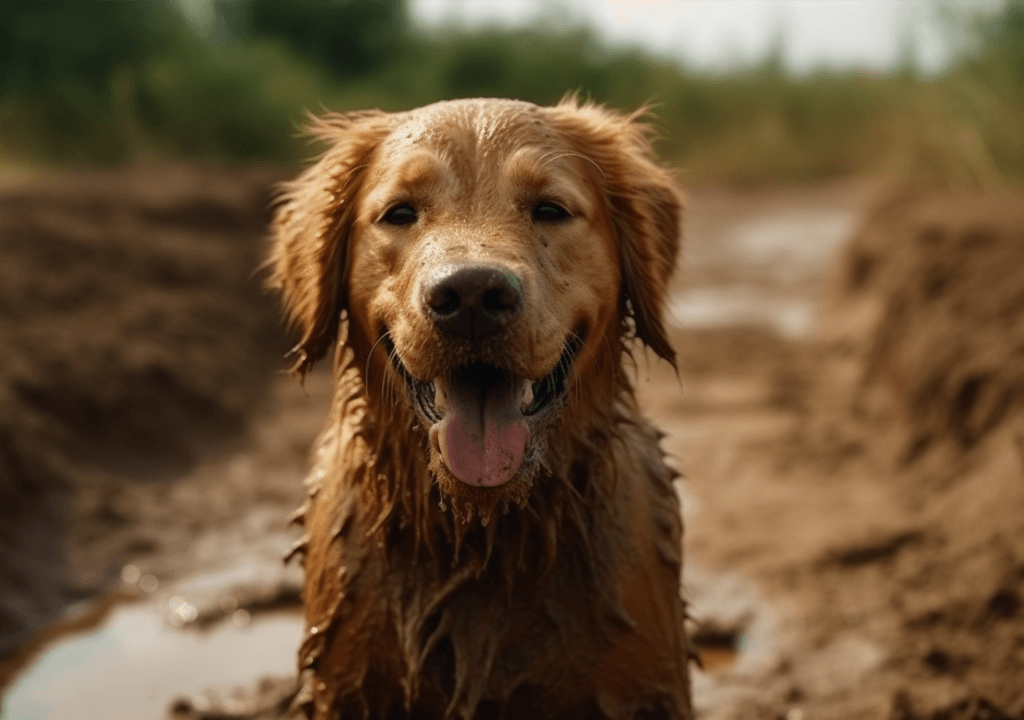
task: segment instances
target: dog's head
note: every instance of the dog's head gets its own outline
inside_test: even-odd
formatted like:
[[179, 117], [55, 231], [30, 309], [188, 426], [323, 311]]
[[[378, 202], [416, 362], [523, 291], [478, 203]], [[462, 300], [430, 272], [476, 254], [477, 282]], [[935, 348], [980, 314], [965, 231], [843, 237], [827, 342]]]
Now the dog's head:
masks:
[[[314, 132], [331, 146], [318, 163], [286, 187], [274, 220], [273, 283], [282, 290], [287, 316], [299, 334], [299, 366], [304, 372], [335, 343], [344, 314], [349, 322], [345, 340], [362, 372], [369, 403], [385, 418], [396, 390], [430, 432], [431, 470], [448, 495], [501, 494], [521, 500], [541, 462], [546, 434], [559, 431], [555, 420], [575, 403], [612, 402], [623, 333], [631, 332], [665, 360], [675, 361], [662, 321], [666, 289], [678, 252], [681, 204], [669, 175], [653, 161], [644, 128], [632, 118], [570, 100], [550, 109], [508, 100], [459, 100], [398, 114], [372, 113], [328, 117], [315, 123]], [[383, 381], [390, 374], [403, 389]]]

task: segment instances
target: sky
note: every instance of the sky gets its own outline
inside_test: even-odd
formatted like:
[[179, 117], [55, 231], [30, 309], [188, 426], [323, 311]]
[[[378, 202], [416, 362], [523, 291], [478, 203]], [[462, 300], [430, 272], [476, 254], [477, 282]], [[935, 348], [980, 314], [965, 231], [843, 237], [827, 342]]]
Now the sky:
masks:
[[567, 19], [584, 19], [610, 44], [640, 45], [658, 54], [682, 60], [691, 68], [713, 72], [726, 72], [763, 57], [781, 36], [785, 66], [799, 75], [819, 69], [887, 71], [897, 66], [912, 46], [917, 66], [928, 73], [940, 73], [954, 52], [956, 39], [951, 37], [944, 16], [1000, 6], [1000, 0], [410, 0], [414, 20], [422, 26], [435, 27], [451, 22], [470, 27], [491, 23], [518, 25], [534, 21], [566, 23]]

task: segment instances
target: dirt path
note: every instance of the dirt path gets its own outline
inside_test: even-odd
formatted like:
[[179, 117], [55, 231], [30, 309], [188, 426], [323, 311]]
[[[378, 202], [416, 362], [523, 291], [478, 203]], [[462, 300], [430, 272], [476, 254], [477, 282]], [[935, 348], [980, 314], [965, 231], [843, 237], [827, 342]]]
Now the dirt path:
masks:
[[680, 355], [681, 390], [671, 370], [662, 364], [650, 368], [650, 380], [640, 386], [644, 405], [668, 434], [666, 446], [685, 473], [682, 494], [687, 523], [685, 588], [696, 620], [695, 637], [706, 645], [727, 644], [739, 652], [731, 666], [694, 674], [695, 703], [704, 718], [775, 717], [787, 713], [808, 713], [817, 700], [856, 686], [881, 660], [884, 652], [860, 632], [834, 639], [835, 643], [816, 650], [806, 615], [810, 601], [801, 572], [837, 541], [860, 535], [887, 498], [878, 489], [857, 482], [838, 487], [786, 465], [785, 456], [790, 439], [807, 416], [807, 385], [814, 363], [819, 300], [828, 271], [858, 222], [870, 188], [850, 183], [813, 190], [700, 194], [693, 198], [687, 269], [676, 285], [677, 330], [674, 340]]
[[[693, 197], [685, 273], [680, 277], [671, 310], [678, 324], [697, 328], [678, 335], [685, 392], [664, 367], [654, 367], [641, 393], [658, 422], [670, 432], [669, 449], [680, 457], [687, 474], [689, 592], [706, 622], [701, 640], [709, 653], [723, 649], [717, 670], [697, 682], [698, 697], [709, 707], [753, 656], [747, 647], [731, 671], [732, 649], [725, 646], [758, 627], [779, 632], [765, 617], [749, 564], [733, 561], [746, 545], [763, 546], [763, 522], [750, 526], [742, 538], [731, 532], [728, 544], [714, 540], [748, 506], [735, 501], [732, 470], [750, 443], [769, 443], [784, 436], [796, 413], [786, 396], [794, 343], [812, 330], [815, 298], [826, 262], [851, 228], [864, 189], [843, 185], [815, 192], [791, 191], [752, 194], [710, 193]], [[280, 376], [264, 389], [266, 397], [246, 435], [226, 452], [216, 453], [172, 482], [141, 484], [115, 495], [101, 493], [93, 502], [131, 520], [122, 526], [96, 525], [95, 536], [82, 552], [106, 557], [121, 565], [126, 596], [149, 597], [148, 605], [170, 625], [204, 624], [227, 628], [239, 614], [295, 604], [300, 578], [296, 568], [284, 569], [279, 560], [294, 535], [282, 522], [302, 498], [301, 479], [310, 442], [324, 422], [329, 394], [329, 377], [322, 371], [308, 378], [304, 392], [292, 378]], [[79, 696], [57, 693], [45, 677], [31, 676], [13, 687], [8, 708], [33, 707], [31, 694], [48, 696], [50, 718], [80, 711]], [[132, 672], [129, 660], [109, 654], [95, 659], [95, 674], [60, 678], [67, 687], [89, 686], [89, 677]], [[104, 712], [108, 720], [134, 716], [124, 697], [112, 697]], [[117, 613], [99, 617], [101, 633], [126, 621]], [[211, 673], [207, 687], [223, 687], [230, 679]], [[16, 658], [15, 666], [43, 648], [29, 645], [31, 651]], [[713, 617], [701, 606], [732, 609]], [[764, 647], [776, 652], [780, 642], [774, 638]], [[175, 651], [153, 644], [151, 653]], [[183, 678], [178, 692], [193, 692]], [[66, 627], [82, 632], [75, 617]], [[89, 567], [88, 557], [71, 559]], [[226, 631], [223, 643], [235, 643]]]
[[[693, 193], [684, 263], [671, 303], [680, 379], [664, 363], [641, 364], [640, 399], [667, 436], [664, 444], [686, 476], [680, 487], [687, 524], [685, 591], [693, 607], [695, 635], [708, 667], [694, 672], [695, 697], [701, 720], [940, 720], [1020, 720], [1006, 710], [1024, 705], [1024, 633], [1018, 624], [1024, 555], [995, 535], [966, 544], [965, 517], [999, 519], [996, 507], [971, 501], [984, 495], [952, 492], [937, 506], [892, 468], [887, 427], [854, 432], [835, 416], [858, 370], [859, 355], [843, 355], [821, 326], [820, 300], [838, 257], [872, 200], [872, 187], [849, 183], [816, 188]], [[7, 659], [16, 682], [6, 690], [0, 717], [62, 718], [98, 712], [106, 719], [158, 717], [177, 694], [196, 696], [177, 705], [181, 717], [213, 717], [219, 711], [244, 712], [252, 705], [230, 693], [241, 678], [220, 672], [215, 662], [191, 675], [165, 671], [188, 666], [190, 656], [291, 656], [281, 648], [297, 642], [298, 618], [279, 613], [296, 607], [300, 573], [278, 560], [295, 536], [284, 520], [300, 501], [308, 447], [325, 419], [331, 382], [322, 369], [307, 379], [305, 389], [283, 374], [254, 389], [261, 394], [244, 432], [176, 475], [153, 482], [87, 484], [80, 497], [92, 514], [71, 564], [121, 576], [119, 592], [142, 603], [71, 611], [66, 622]], [[967, 478], [1015, 471], [991, 464], [1016, 461], [992, 454], [992, 460], [957, 466]], [[104, 676], [151, 688], [138, 697], [103, 687]], [[247, 668], [250, 677], [284, 672], [272, 664]], [[137, 657], [160, 658], [159, 672], [149, 674]], [[128, 636], [142, 638], [131, 650], [109, 650]], [[280, 697], [283, 685], [265, 685], [263, 698]], [[1010, 485], [999, 492], [1011, 505], [1019, 499]], [[1019, 689], [1011, 665], [1021, 660]], [[1018, 562], [1020, 579], [1007, 575]]]
[[325, 371], [308, 376], [304, 390], [293, 377], [282, 374], [267, 386], [268, 395], [245, 437], [228, 454], [212, 457], [169, 484], [150, 484], [118, 497], [118, 502], [131, 502], [138, 524], [107, 532], [88, 549], [120, 560], [121, 580], [109, 603], [88, 601], [73, 607], [11, 662], [14, 675], [0, 717], [57, 719], [100, 716], [106, 720], [162, 719], [175, 698], [190, 697], [230, 701], [232, 690], [268, 675], [283, 676], [292, 672], [301, 632], [299, 598], [302, 576], [298, 563], [283, 564], [282, 559], [299, 534], [286, 520], [304, 499], [303, 483], [310, 442], [323, 425], [329, 400], [330, 378]]
[[[836, 244], [804, 232], [765, 263], [747, 252], [760, 227], [768, 246], [787, 211], [773, 199], [771, 213], [747, 226], [740, 198], [720, 197], [713, 253], [722, 260], [694, 263], [692, 282], [708, 270], [728, 288], [751, 289], [763, 302], [746, 317], [758, 327], [689, 329], [673, 338], [681, 356], [682, 394], [668, 368], [656, 365], [642, 391], [646, 406], [669, 433], [666, 443], [685, 472], [687, 590], [698, 622], [695, 636], [730, 641], [740, 652], [730, 669], [694, 674], [695, 699], [704, 718], [1007, 720], [1024, 717], [1024, 628], [1021, 616], [1024, 581], [1024, 426], [1015, 411], [1020, 390], [1020, 258], [1020, 193], [916, 200], [913, 195], [876, 207], [863, 230], [851, 225], [857, 250], [834, 269]], [[795, 208], [819, 218], [818, 232], [841, 226], [832, 201], [858, 197], [848, 189], [797, 198]], [[806, 326], [788, 322], [802, 302], [810, 310]], [[822, 294], [832, 299], [828, 311], [817, 303]], [[774, 307], [773, 321], [758, 314]], [[819, 312], [826, 324], [813, 326]]]

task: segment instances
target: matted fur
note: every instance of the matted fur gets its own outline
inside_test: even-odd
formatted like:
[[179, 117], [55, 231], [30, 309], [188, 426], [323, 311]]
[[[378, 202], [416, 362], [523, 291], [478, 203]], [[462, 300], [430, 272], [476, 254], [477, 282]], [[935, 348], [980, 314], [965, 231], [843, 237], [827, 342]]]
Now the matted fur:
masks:
[[[287, 317], [299, 337], [297, 370], [303, 372], [335, 345], [336, 397], [307, 482], [309, 498], [301, 513], [307, 633], [300, 651], [301, 704], [310, 718], [553, 718], [568, 719], [691, 718], [683, 605], [679, 592], [682, 528], [673, 478], [659, 448], [660, 435], [641, 417], [625, 367], [634, 336], [674, 363], [662, 322], [666, 288], [678, 253], [681, 204], [669, 174], [653, 161], [644, 128], [632, 118], [570, 99], [550, 109], [504, 100], [452, 101], [405, 113], [329, 116], [314, 123], [313, 132], [331, 145], [320, 161], [284, 188], [274, 220], [273, 283], [283, 295]], [[453, 478], [437, 453], [381, 340], [386, 336], [417, 379], [428, 380], [465, 356], [502, 363], [533, 380], [551, 371], [553, 332], [582, 339], [561, 405], [531, 430], [530, 455], [515, 478], [499, 488], [472, 488]], [[427, 244], [433, 251], [517, 262], [527, 288], [525, 310], [514, 328], [467, 350], [429, 329], [413, 296]], [[371, 206], [406, 157], [429, 151], [427, 166], [463, 192], [419, 190], [437, 220], [419, 236], [381, 226]], [[512, 200], [549, 180], [556, 174], [580, 199], [580, 221], [549, 231], [522, 219]], [[571, 243], [590, 242], [584, 259]]]

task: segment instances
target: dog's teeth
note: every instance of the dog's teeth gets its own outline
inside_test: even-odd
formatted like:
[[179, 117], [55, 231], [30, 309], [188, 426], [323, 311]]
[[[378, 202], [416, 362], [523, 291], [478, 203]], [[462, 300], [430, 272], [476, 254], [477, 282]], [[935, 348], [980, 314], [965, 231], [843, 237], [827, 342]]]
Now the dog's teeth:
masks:
[[532, 383], [526, 381], [521, 403], [521, 407], [524, 411], [529, 408], [533, 401], [534, 397], [534, 392]]

